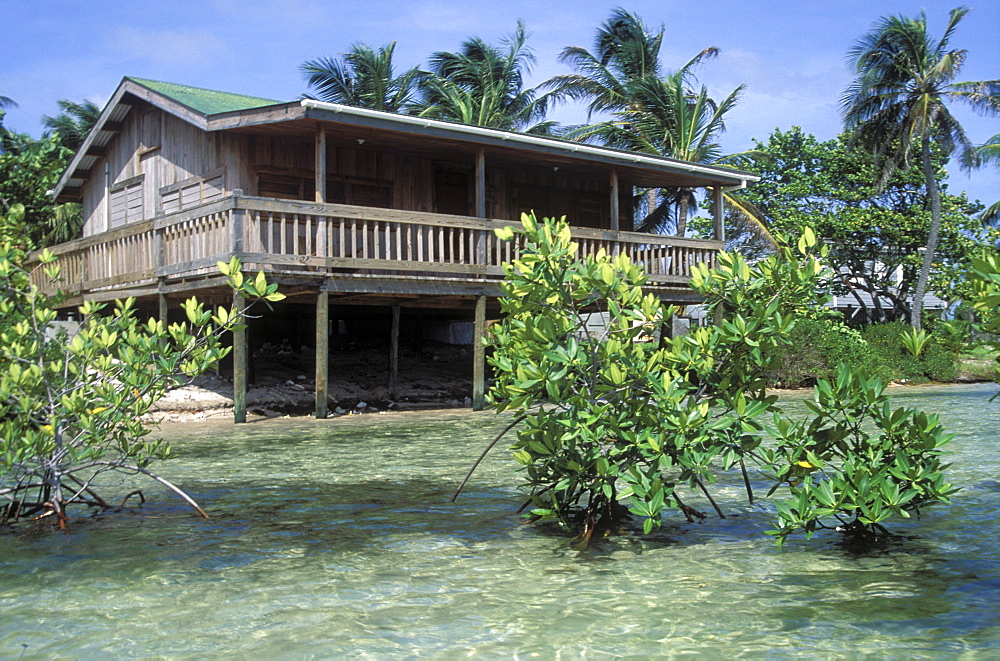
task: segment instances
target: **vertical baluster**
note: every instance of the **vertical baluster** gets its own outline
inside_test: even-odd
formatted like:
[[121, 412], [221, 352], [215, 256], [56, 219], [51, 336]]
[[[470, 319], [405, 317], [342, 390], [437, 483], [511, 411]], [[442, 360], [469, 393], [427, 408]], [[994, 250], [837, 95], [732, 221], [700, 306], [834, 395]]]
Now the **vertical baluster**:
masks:
[[270, 210], [267, 215], [267, 230], [266, 234], [267, 238], [267, 253], [272, 254], [276, 252], [275, 248], [274, 225], [274, 214]]
[[306, 236], [305, 243], [305, 255], [309, 256], [313, 256], [313, 239], [312, 235], [313, 219], [311, 215], [307, 215], [306, 218], [305, 232]]

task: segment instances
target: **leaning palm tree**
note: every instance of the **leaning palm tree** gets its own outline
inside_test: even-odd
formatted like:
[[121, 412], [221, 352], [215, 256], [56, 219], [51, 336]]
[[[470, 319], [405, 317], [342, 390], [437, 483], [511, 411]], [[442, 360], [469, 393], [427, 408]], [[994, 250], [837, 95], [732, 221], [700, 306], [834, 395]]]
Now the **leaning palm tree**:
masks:
[[57, 103], [62, 111], [55, 117], [43, 115], [42, 119], [43, 125], [57, 133], [61, 145], [73, 151], [77, 151], [91, 130], [96, 125], [101, 113], [101, 108], [95, 103], [88, 99], [78, 103], [65, 99], [60, 99]]
[[420, 80], [421, 100], [414, 105], [414, 112], [420, 116], [506, 130], [534, 133], [549, 133], [555, 124], [544, 120], [551, 94], [524, 87], [524, 78], [535, 61], [534, 55], [526, 45], [527, 35], [524, 24], [519, 21], [515, 32], [502, 40], [504, 50], [486, 43], [482, 39], [472, 38], [462, 44], [459, 52], [437, 52], [432, 56], [430, 71], [424, 72]]
[[881, 18], [868, 33], [859, 38], [849, 52], [848, 59], [857, 76], [842, 97], [845, 125], [856, 130], [856, 142], [874, 153], [881, 161], [880, 185], [884, 185], [893, 171], [909, 164], [916, 151], [919, 155], [925, 177], [930, 204], [931, 219], [926, 250], [914, 292], [910, 324], [920, 330], [924, 296], [937, 245], [941, 220], [941, 200], [931, 156], [934, 145], [948, 156], [957, 150], [960, 161], [966, 168], [975, 162], [974, 147], [947, 105], [948, 101], [962, 101], [983, 115], [996, 115], [1000, 110], [1000, 80], [954, 83], [968, 52], [948, 47], [958, 24], [969, 10], [963, 7], [952, 10], [942, 38], [937, 41], [928, 34], [925, 13], [916, 18], [894, 16]]
[[351, 106], [396, 113], [404, 112], [412, 100], [419, 72], [415, 66], [396, 77], [394, 70], [393, 55], [396, 41], [376, 50], [362, 43], [354, 44], [349, 52], [342, 54], [342, 59], [320, 58], [304, 62], [300, 68], [310, 87], [315, 89], [319, 100]]

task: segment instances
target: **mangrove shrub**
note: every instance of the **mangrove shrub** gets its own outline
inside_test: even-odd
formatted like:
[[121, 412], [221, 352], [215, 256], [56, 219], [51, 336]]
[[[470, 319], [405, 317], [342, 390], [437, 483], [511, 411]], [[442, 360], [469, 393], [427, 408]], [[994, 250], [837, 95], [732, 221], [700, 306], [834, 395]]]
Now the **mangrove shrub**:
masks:
[[[944, 442], [935, 421], [888, 412], [891, 438], [860, 434], [855, 428], [885, 408], [873, 380], [834, 384], [837, 392], [856, 393], [835, 398], [824, 394], [834, 386], [824, 380], [817, 389], [817, 416], [842, 416], [854, 434], [849, 442], [832, 431], [828, 445], [808, 446], [793, 424], [784, 420], [766, 386], [779, 348], [785, 345], [798, 318], [823, 318], [821, 282], [830, 275], [821, 262], [826, 252], [807, 229], [795, 245], [782, 245], [776, 254], [751, 266], [739, 254], [721, 253], [715, 266], [695, 265], [691, 286], [704, 296], [718, 323], [671, 339], [664, 330], [674, 310], [643, 290], [647, 276], [624, 254], [599, 253], [580, 258], [566, 221], [539, 221], [525, 214], [521, 227], [497, 230], [498, 238], [518, 241], [520, 257], [506, 266], [501, 303], [505, 318], [491, 330], [495, 381], [487, 397], [497, 411], [512, 411], [520, 422], [511, 450], [521, 465], [533, 519], [554, 521], [585, 539], [615, 531], [636, 516], [647, 533], [660, 525], [663, 510], [676, 509], [689, 518], [703, 515], [684, 502], [689, 492], [703, 493], [720, 517], [725, 514], [710, 490], [716, 471], [742, 470], [749, 498], [753, 499], [748, 464], [758, 465], [793, 502], [811, 506], [780, 510], [778, 540], [801, 528], [809, 534], [832, 516], [832, 527], [878, 531], [882, 512], [896, 513], [945, 498], [948, 488], [937, 479], [936, 453]], [[914, 496], [901, 482], [898, 493], [880, 482], [907, 467], [920, 474], [920, 489]], [[872, 461], [875, 469], [866, 479], [856, 470], [840, 481], [825, 466], [853, 466]], [[767, 414], [774, 415], [778, 446], [764, 447]], [[822, 483], [830, 481], [837, 493], [858, 493], [828, 502]], [[910, 437], [918, 428], [922, 439], [911, 453]], [[808, 462], [807, 474], [785, 469]], [[869, 405], [858, 410], [852, 397], [862, 397]], [[826, 417], [806, 429], [826, 429]], [[890, 458], [885, 446], [907, 459]]]
[[[161, 439], [154, 439], [145, 419], [152, 407], [168, 390], [214, 366], [230, 349], [221, 345], [219, 336], [243, 323], [243, 305], [209, 310], [193, 298], [183, 304], [187, 323], [166, 324], [157, 319], [140, 320], [132, 298], [109, 305], [88, 301], [78, 309], [83, 321], [72, 335], [57, 330], [55, 300], [29, 284], [29, 275], [18, 265], [19, 257], [8, 244], [0, 247], [0, 498], [0, 521], [50, 516], [64, 527], [70, 506], [112, 507], [98, 491], [108, 473], [144, 474], [169, 486], [200, 510], [181, 490], [149, 470], [150, 462], [170, 456], [170, 447]], [[277, 301], [284, 297], [260, 273], [254, 280], [243, 277], [238, 260], [218, 264], [237, 296], [252, 300]], [[59, 279], [59, 269], [52, 255], [43, 251], [39, 268], [50, 278]]]

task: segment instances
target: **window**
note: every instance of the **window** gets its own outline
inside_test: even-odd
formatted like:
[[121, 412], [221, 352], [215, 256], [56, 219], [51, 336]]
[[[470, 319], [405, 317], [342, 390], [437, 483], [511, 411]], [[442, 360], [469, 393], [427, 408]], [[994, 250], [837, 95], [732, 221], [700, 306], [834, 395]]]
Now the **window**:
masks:
[[143, 186], [144, 174], [121, 181], [110, 188], [110, 225], [109, 229], [144, 219], [143, 198]]
[[222, 197], [225, 191], [224, 176], [224, 169], [220, 169], [203, 176], [190, 178], [160, 189], [161, 207], [163, 213], [168, 214], [195, 206], [213, 201]]

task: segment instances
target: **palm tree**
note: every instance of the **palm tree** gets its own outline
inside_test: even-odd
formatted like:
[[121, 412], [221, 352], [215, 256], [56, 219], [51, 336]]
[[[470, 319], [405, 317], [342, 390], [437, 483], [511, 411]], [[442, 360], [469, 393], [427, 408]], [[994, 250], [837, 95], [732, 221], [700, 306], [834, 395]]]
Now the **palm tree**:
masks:
[[[632, 98], [630, 106], [616, 114], [616, 119], [604, 125], [611, 129], [606, 136], [607, 141], [616, 146], [632, 150], [701, 164], [720, 165], [736, 165], [743, 162], [750, 153], [725, 155], [716, 140], [724, 128], [724, 117], [737, 103], [745, 86], [739, 86], [720, 102], [713, 101], [705, 85], [693, 90], [689, 85], [690, 69], [685, 68], [663, 77], [646, 76], [631, 82], [627, 87]], [[641, 231], [652, 231], [672, 224], [677, 235], [684, 236], [689, 215], [698, 207], [694, 189], [687, 187], [656, 190], [658, 204], [649, 205], [650, 212], [637, 229]], [[749, 207], [729, 195], [729, 208], [748, 211]]]
[[[631, 82], [649, 76], [654, 77], [660, 74], [660, 53], [664, 32], [663, 26], [655, 33], [650, 31], [639, 17], [618, 7], [598, 29], [594, 41], [594, 53], [582, 47], [565, 47], [559, 59], [575, 68], [579, 73], [557, 76], [545, 82], [544, 86], [554, 90], [557, 96], [588, 102], [588, 122], [594, 113], [615, 112], [626, 109], [632, 101], [632, 95], [628, 87]], [[718, 50], [713, 48], [705, 50], [697, 59], [714, 56]]]
[[92, 101], [86, 98], [81, 104], [63, 98], [57, 102], [62, 111], [55, 117], [43, 115], [42, 119], [44, 126], [58, 133], [61, 144], [74, 152], [78, 150], [91, 130], [96, 125], [102, 110]]
[[502, 40], [505, 50], [486, 43], [480, 38], [472, 38], [463, 43], [459, 52], [436, 52], [431, 59], [431, 71], [423, 73], [420, 83], [422, 98], [414, 107], [414, 112], [421, 116], [505, 130], [544, 134], [552, 130], [555, 123], [544, 121], [551, 94], [539, 94], [535, 88], [524, 88], [524, 78], [535, 61], [534, 55], [526, 45], [527, 35], [524, 24], [519, 21], [515, 32]]
[[931, 219], [926, 250], [914, 292], [910, 324], [920, 330], [924, 295], [937, 246], [941, 220], [940, 193], [931, 159], [933, 144], [948, 155], [958, 150], [961, 164], [966, 167], [975, 162], [974, 148], [961, 125], [949, 111], [947, 101], [963, 101], [981, 114], [994, 115], [1000, 112], [1000, 80], [969, 82], [953, 82], [966, 58], [967, 50], [949, 49], [949, 43], [959, 22], [969, 12], [967, 7], [952, 9], [943, 37], [936, 41], [927, 32], [926, 15], [922, 12], [918, 18], [895, 16], [881, 18], [868, 33], [859, 38], [849, 52], [848, 59], [857, 76], [842, 97], [845, 126], [857, 129], [856, 142], [875, 154], [882, 163], [880, 184], [884, 185], [893, 170], [908, 165], [915, 151], [919, 153], [930, 201]]
[[404, 112], [412, 101], [419, 72], [415, 66], [398, 76], [394, 74], [393, 55], [396, 41], [376, 50], [362, 43], [354, 44], [349, 52], [342, 54], [342, 59], [320, 58], [303, 63], [300, 68], [310, 87], [315, 89], [320, 100], [351, 106], [396, 113]]
[[[697, 86], [693, 71], [697, 65], [718, 55], [719, 48], [706, 48], [676, 71], [664, 73], [660, 63], [660, 50], [664, 33], [663, 26], [656, 32], [649, 30], [638, 16], [619, 8], [598, 28], [592, 52], [580, 47], [565, 47], [559, 59], [574, 66], [579, 73], [554, 77], [545, 83], [557, 96], [587, 101], [589, 114], [610, 112], [613, 118], [608, 121], [574, 128], [566, 132], [568, 137], [666, 157], [713, 165], [736, 165], [750, 154], [724, 155], [716, 140], [725, 127], [723, 118], [737, 103], [744, 86], [735, 89], [721, 102], [714, 101], [704, 86]], [[640, 231], [663, 231], [671, 226], [677, 235], [685, 235], [688, 217], [697, 207], [693, 188], [646, 190], [647, 216], [634, 228]], [[736, 195], [727, 192], [724, 200], [727, 207], [767, 240], [772, 242], [755, 209]]]

